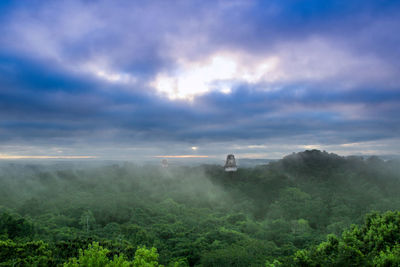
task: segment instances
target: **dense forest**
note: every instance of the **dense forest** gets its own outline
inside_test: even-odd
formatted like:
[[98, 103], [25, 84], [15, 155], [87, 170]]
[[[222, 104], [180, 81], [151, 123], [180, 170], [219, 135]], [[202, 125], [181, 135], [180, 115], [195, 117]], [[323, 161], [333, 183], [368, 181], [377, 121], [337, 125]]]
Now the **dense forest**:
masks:
[[149, 165], [140, 166], [131, 163], [109, 164], [94, 166], [62, 167], [56, 163], [44, 165], [3, 162], [0, 168], [0, 266], [188, 266], [400, 266], [400, 162], [395, 160], [384, 161], [377, 157], [343, 157], [315, 149], [289, 155], [280, 160], [250, 168], [239, 168], [236, 173], [225, 173], [222, 166], [210, 165], [165, 168]]

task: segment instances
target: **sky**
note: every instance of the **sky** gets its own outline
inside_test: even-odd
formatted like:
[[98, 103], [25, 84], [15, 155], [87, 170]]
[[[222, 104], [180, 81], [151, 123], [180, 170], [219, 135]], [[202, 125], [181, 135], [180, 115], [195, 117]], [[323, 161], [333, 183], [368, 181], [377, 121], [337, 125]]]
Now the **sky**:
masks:
[[156, 157], [196, 156], [219, 159], [232, 152], [240, 158], [279, 158], [287, 154], [308, 149], [318, 149], [345, 155], [400, 155], [400, 1], [371, 0], [219, 1], [189, 0], [181, 1], [75, 0], [61, 1], [46, 0], [19, 1], [1, 0], [0, 6], [0, 158], [89, 158], [135, 160]]

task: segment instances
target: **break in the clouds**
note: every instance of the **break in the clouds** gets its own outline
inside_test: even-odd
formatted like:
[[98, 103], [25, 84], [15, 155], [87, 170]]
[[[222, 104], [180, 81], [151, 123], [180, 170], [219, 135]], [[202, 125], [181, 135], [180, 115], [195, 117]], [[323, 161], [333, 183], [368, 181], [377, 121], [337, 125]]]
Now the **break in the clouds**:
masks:
[[400, 27], [400, 4], [396, 1], [360, 1], [111, 1], [1, 1], [0, 7], [0, 156], [68, 157], [133, 158], [166, 155], [198, 155], [216, 157], [233, 152], [243, 157], [278, 157], [290, 152], [310, 148], [317, 148], [344, 154], [398, 154], [400, 147], [400, 36], [397, 32]]

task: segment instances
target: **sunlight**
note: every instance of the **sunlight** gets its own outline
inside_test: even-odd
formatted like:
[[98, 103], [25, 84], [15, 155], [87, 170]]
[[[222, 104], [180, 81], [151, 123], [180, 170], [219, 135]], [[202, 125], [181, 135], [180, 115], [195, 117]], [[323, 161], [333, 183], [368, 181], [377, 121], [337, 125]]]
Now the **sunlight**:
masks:
[[232, 93], [231, 85], [233, 81], [240, 81], [250, 83], [254, 83], [269, 78], [265, 76], [277, 67], [278, 59], [274, 57], [269, 58], [261, 62], [255, 61], [254, 59], [250, 60], [231, 55], [217, 54], [202, 62], [187, 62], [182, 60], [180, 64], [180, 68], [175, 75], [170, 73], [160, 73], [150, 85], [154, 87], [161, 93], [166, 95], [169, 99], [178, 99], [193, 100], [194, 97], [211, 91], [215, 91], [227, 94]]

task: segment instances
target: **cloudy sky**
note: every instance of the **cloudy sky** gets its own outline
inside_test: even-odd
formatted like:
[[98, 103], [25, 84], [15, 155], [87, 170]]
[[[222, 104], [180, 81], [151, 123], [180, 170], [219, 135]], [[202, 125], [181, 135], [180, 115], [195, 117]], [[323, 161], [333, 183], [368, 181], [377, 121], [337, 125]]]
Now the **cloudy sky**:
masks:
[[170, 155], [198, 155], [219, 158], [228, 153], [235, 153], [239, 157], [278, 158], [292, 152], [315, 148], [341, 154], [400, 154], [400, 1], [376, 0], [242, 1], [141, 1], [115, 0], [17, 1], [1, 0], [0, 6], [0, 158], [21, 157], [91, 157], [121, 159], [132, 159]]

